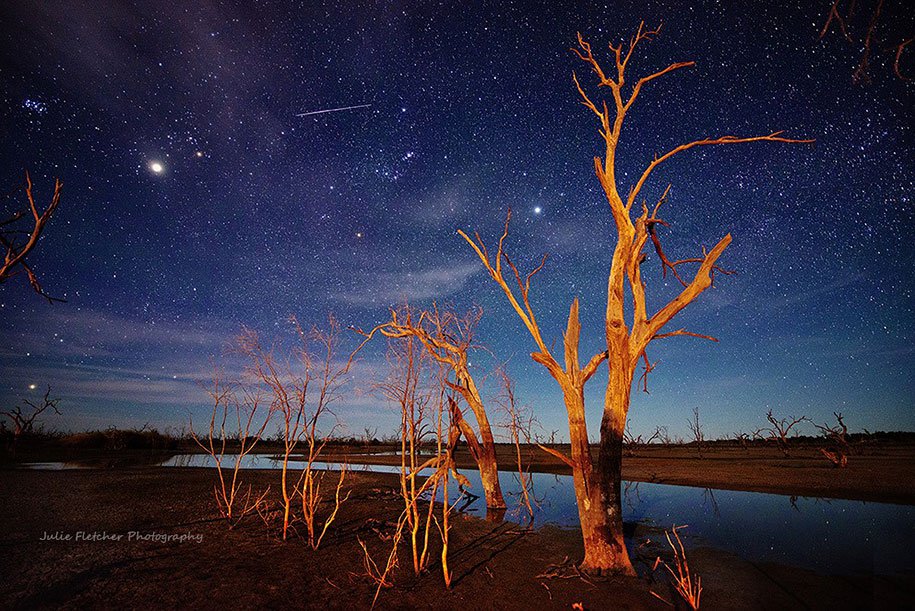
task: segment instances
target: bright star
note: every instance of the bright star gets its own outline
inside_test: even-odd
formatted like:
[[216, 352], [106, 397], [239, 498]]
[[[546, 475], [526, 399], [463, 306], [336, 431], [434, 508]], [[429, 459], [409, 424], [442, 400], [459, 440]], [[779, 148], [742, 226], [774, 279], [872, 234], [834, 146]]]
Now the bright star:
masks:
[[149, 164], [149, 168], [152, 172], [156, 174], [160, 174], [164, 171], [164, 167], [159, 161], [154, 161]]
[[29, 390], [35, 390], [37, 387], [37, 385], [33, 383], [28, 385]]
[[538, 215], [542, 213], [542, 207], [538, 206], [536, 206], [535, 208], [534, 206], [533, 212]]

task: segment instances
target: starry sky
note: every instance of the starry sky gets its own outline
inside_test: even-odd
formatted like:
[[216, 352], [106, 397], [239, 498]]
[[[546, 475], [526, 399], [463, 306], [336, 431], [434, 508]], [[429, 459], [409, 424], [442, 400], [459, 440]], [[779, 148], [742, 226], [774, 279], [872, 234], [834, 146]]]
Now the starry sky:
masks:
[[[491, 243], [498, 235], [508, 206], [515, 212], [508, 249], [524, 269], [551, 255], [531, 294], [544, 334], [558, 343], [572, 297], [581, 298], [584, 354], [600, 351], [606, 279], [615, 232], [591, 162], [601, 151], [595, 118], [580, 104], [570, 77], [574, 68], [593, 93], [594, 81], [570, 49], [579, 30], [607, 62], [607, 43], [629, 38], [641, 21], [665, 24], [659, 39], [638, 49], [632, 76], [649, 74], [677, 60], [698, 62], [645, 88], [623, 131], [618, 166], [623, 192], [653, 155], [702, 136], [764, 134], [780, 128], [793, 137], [816, 138], [816, 145], [755, 144], [697, 149], [676, 157], [655, 174], [644, 194], [654, 198], [671, 182], [664, 243], [671, 256], [692, 256], [730, 230], [735, 238], [721, 262], [738, 273], [720, 280], [678, 319], [678, 326], [719, 337], [720, 344], [682, 337], [654, 344], [650, 394], [633, 393], [632, 429], [642, 434], [660, 425], [684, 436], [691, 408], [699, 406], [708, 437], [762, 427], [767, 409], [825, 422], [839, 409], [852, 430], [915, 429], [913, 130], [913, 84], [893, 76], [890, 53], [876, 49], [867, 86], [851, 82], [862, 49], [833, 35], [818, 39], [830, 2], [671, 2], [563, 3], [531, 1], [460, 2], [64, 2], [10, 0], [0, 7], [0, 172], [4, 195], [31, 170], [40, 202], [49, 198], [54, 176], [65, 182], [62, 202], [31, 261], [48, 292], [68, 302], [50, 305], [31, 292], [22, 277], [0, 285], [0, 401], [4, 406], [52, 387], [64, 415], [46, 419], [52, 429], [181, 425], [206, 406], [201, 384], [244, 324], [277, 341], [289, 338], [288, 315], [319, 323], [332, 310], [343, 324], [367, 328], [383, 321], [390, 304], [430, 305], [433, 300], [485, 309], [476, 338], [489, 349], [473, 360], [480, 378], [504, 361], [546, 432], [567, 429], [556, 383], [528, 357], [533, 342], [456, 229], [477, 230]], [[368, 426], [393, 431], [396, 414], [371, 392], [371, 378], [384, 370], [381, 344], [364, 352], [340, 416], [355, 435]], [[658, 308], [678, 290], [650, 255], [645, 268], [650, 308]], [[879, 35], [889, 39], [913, 20], [889, 4]], [[602, 403], [603, 373], [590, 383], [589, 423], [595, 436]], [[301, 113], [361, 105], [355, 109], [305, 116]], [[23, 202], [21, 192], [3, 203], [10, 210]]]

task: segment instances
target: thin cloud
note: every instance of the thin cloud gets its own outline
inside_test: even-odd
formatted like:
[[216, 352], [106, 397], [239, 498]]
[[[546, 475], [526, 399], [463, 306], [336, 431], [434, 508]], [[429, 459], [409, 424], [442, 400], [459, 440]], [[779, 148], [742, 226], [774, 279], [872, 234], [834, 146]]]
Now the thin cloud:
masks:
[[365, 277], [361, 284], [350, 291], [335, 295], [336, 299], [350, 305], [374, 307], [394, 305], [405, 302], [424, 301], [432, 299], [440, 299], [461, 291], [465, 286], [472, 275], [481, 272], [481, 266], [472, 262], [436, 267], [420, 271], [399, 273], [387, 272]]

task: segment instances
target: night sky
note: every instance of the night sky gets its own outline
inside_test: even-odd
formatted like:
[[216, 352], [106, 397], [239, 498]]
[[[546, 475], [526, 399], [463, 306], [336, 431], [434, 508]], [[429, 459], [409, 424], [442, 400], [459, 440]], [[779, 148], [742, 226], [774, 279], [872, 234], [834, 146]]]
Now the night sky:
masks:
[[[579, 30], [607, 62], [607, 43], [629, 38], [641, 21], [665, 24], [660, 39], [640, 48], [630, 73], [640, 77], [678, 60], [698, 63], [650, 84], [626, 120], [618, 161], [623, 192], [653, 155], [702, 136], [766, 134], [778, 128], [816, 145], [758, 144], [704, 148], [683, 153], [655, 173], [644, 194], [654, 198], [672, 182], [663, 236], [670, 256], [693, 256], [729, 231], [735, 236], [721, 263], [739, 273], [720, 280], [673, 323], [720, 338], [720, 344], [682, 337], [653, 344], [650, 395], [635, 393], [631, 418], [636, 434], [664, 426], [684, 436], [689, 413], [698, 405], [710, 437], [761, 427], [766, 409], [826, 421], [839, 409], [853, 431], [915, 429], [913, 129], [913, 85], [892, 75], [892, 53], [876, 48], [868, 86], [851, 83], [861, 50], [834, 34], [817, 40], [830, 2], [683, 3], [639, 2], [559, 8], [552, 2], [421, 3], [417, 2], [30, 2], [7, 0], [0, 8], [0, 177], [4, 195], [31, 170], [40, 201], [47, 202], [56, 176], [65, 181], [62, 203], [31, 260], [47, 291], [68, 301], [50, 306], [19, 277], [0, 286], [0, 400], [5, 407], [51, 386], [64, 415], [45, 420], [59, 429], [183, 425], [206, 404], [200, 385], [243, 324], [273, 338], [289, 338], [288, 315], [319, 323], [332, 310], [344, 324], [366, 328], [383, 321], [389, 304], [430, 305], [433, 299], [486, 311], [477, 338], [493, 352], [474, 359], [480, 377], [504, 360], [517, 382], [519, 399], [533, 407], [546, 431], [567, 429], [558, 387], [529, 357], [534, 343], [456, 229], [477, 230], [492, 244], [510, 206], [515, 213], [508, 250], [524, 269], [551, 255], [532, 293], [544, 335], [559, 342], [572, 297], [581, 298], [584, 354], [600, 351], [607, 272], [616, 233], [592, 167], [602, 145], [594, 116], [580, 104], [570, 77], [573, 68], [593, 94], [593, 77], [569, 50]], [[365, 351], [350, 398], [337, 412], [355, 435], [368, 426], [393, 431], [397, 415], [368, 391], [384, 363], [380, 344]], [[677, 292], [676, 281], [663, 281], [653, 252], [643, 269], [654, 311]], [[597, 435], [605, 373], [589, 386], [591, 436]], [[912, 23], [911, 15], [893, 15], [890, 4], [880, 34], [888, 40]], [[371, 106], [299, 118], [300, 113], [366, 104]]]

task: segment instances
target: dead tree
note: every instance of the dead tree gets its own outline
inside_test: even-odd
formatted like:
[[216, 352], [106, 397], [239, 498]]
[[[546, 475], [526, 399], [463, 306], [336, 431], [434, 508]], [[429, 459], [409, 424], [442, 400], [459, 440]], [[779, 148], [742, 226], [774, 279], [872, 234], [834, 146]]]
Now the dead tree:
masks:
[[23, 405], [16, 405], [9, 410], [0, 413], [10, 419], [12, 423], [13, 443], [15, 444], [20, 438], [33, 432], [35, 422], [38, 417], [49, 409], [53, 410], [56, 414], [61, 415], [58, 406], [60, 399], [51, 399], [50, 394], [51, 390], [49, 386], [44, 395], [41, 403], [34, 403], [27, 399], [22, 400]]
[[733, 433], [733, 437], [744, 450], [745, 452], [749, 452], [749, 444], [751, 436], [747, 433], [740, 431]]
[[703, 446], [705, 440], [704, 436], [704, 432], [701, 426], [699, 408], [694, 406], [692, 413], [693, 414], [692, 418], [687, 421], [688, 428], [691, 434], [692, 440], [696, 445], [698, 457], [701, 459]]
[[532, 436], [531, 431], [534, 424], [534, 417], [530, 412], [526, 412], [517, 405], [515, 394], [515, 384], [504, 367], [499, 367], [498, 372], [503, 391], [500, 402], [508, 417], [508, 421], [505, 426], [508, 430], [510, 439], [514, 449], [517, 473], [520, 489], [520, 508], [526, 511], [529, 519], [529, 523], [532, 523], [535, 515], [532, 500], [532, 486], [533, 482], [530, 470], [530, 464], [525, 465], [522, 455], [521, 444], [522, 437], [530, 444]]
[[646, 439], [643, 438], [643, 435], [633, 436], [631, 432], [628, 422], [624, 431], [623, 444], [625, 450], [626, 456], [633, 457], [637, 456], [638, 451], [648, 446], [655, 440], [661, 438], [661, 431], [660, 426], [656, 428], [655, 432]]
[[[190, 436], [201, 449], [212, 458], [217, 474], [217, 482], [213, 491], [217, 507], [221, 515], [227, 522], [230, 529], [235, 527], [245, 516], [256, 511], [262, 511], [270, 490], [269, 485], [263, 492], [255, 493], [249, 483], [246, 490], [240, 477], [245, 457], [252, 452], [262, 437], [271, 416], [270, 409], [263, 409], [263, 396], [258, 388], [239, 388], [234, 384], [225, 382], [221, 373], [218, 369], [214, 374], [212, 384], [207, 390], [213, 404], [206, 436], [202, 437], [195, 431], [193, 421], [190, 422]], [[233, 450], [230, 446], [230, 438], [234, 435], [239, 443]], [[234, 431], [229, 428], [234, 424]]]
[[[352, 354], [347, 361], [338, 361], [339, 325], [331, 315], [327, 331], [315, 327], [309, 332], [304, 331], [295, 318], [290, 319], [299, 338], [299, 346], [284, 358], [278, 357], [274, 348], [264, 348], [255, 332], [245, 329], [238, 341], [239, 352], [249, 360], [248, 375], [265, 387], [272, 396], [271, 410], [279, 419], [279, 439], [282, 444], [281, 490], [283, 499], [283, 540], [288, 537], [290, 528], [297, 519], [305, 523], [308, 544], [316, 550], [348, 495], [341, 494], [347, 466], [342, 464], [335, 490], [333, 507], [320, 526], [317, 519], [317, 510], [322, 499], [321, 484], [325, 473], [316, 467], [328, 440], [338, 427], [331, 406], [340, 398], [343, 385], [356, 353]], [[303, 467], [296, 477], [290, 468], [290, 459], [303, 447]], [[300, 501], [301, 513], [297, 516], [292, 503]], [[329, 430], [322, 430], [330, 419], [335, 420]]]
[[482, 315], [482, 309], [475, 308], [462, 317], [449, 310], [433, 305], [432, 309], [418, 312], [405, 305], [400, 313], [392, 309], [390, 321], [378, 326], [364, 336], [371, 337], [376, 331], [389, 338], [416, 338], [432, 358], [448, 370], [454, 381], [446, 379], [447, 386], [461, 397], [470, 409], [477, 423], [477, 433], [457, 407], [450, 416], [466, 440], [469, 450], [478, 467], [488, 509], [505, 509], [506, 505], [500, 487], [494, 437], [482, 397], [470, 371], [469, 354], [473, 346], [474, 331]]
[[881, 0], [875, 0], [862, 10], [858, 10], [857, 0], [833, 0], [819, 36], [821, 40], [832, 30], [838, 32], [847, 43], [862, 49], [860, 60], [852, 75], [853, 82], [857, 84], [870, 83], [870, 66], [873, 53], [887, 50], [893, 54], [893, 71], [898, 78], [906, 81], [911, 80], [911, 76], [904, 76], [901, 64], [905, 51], [915, 40], [910, 31], [904, 33], [896, 32], [891, 40], [883, 40], [878, 27], [882, 22], [901, 22], [892, 15], [887, 19], [887, 8], [906, 11], [905, 7], [907, 3]]
[[667, 426], [657, 426], [655, 432], [653, 436], [656, 436], [662, 446], [666, 448], [672, 445], [673, 441], [670, 436]]
[[792, 429], [800, 424], [810, 420], [806, 416], [796, 417], [791, 416], [779, 419], [774, 416], [771, 409], [767, 412], [766, 417], [771, 426], [760, 431], [767, 434], [766, 440], [774, 442], [781, 451], [785, 458], [789, 457], [789, 437]]
[[827, 448], [820, 448], [820, 452], [836, 467], [844, 469], [847, 465], [848, 456], [850, 452], [850, 444], [847, 437], [848, 430], [845, 424], [841, 413], [833, 412], [837, 420], [837, 425], [833, 426], [827, 424], [821, 425], [813, 425], [824, 434], [828, 444]]
[[[423, 513], [420, 508], [421, 495], [427, 491], [420, 478], [424, 464], [420, 453], [424, 442], [432, 432], [434, 392], [430, 379], [431, 359], [414, 337], [408, 336], [403, 338], [389, 340], [387, 358], [391, 373], [389, 379], [380, 386], [383, 395], [399, 406], [401, 418], [400, 433], [400, 493], [404, 503], [404, 530], [409, 533], [414, 571], [417, 575], [424, 569], [429, 559], [429, 535], [432, 519], [426, 520], [424, 529]], [[433, 508], [430, 502], [429, 511]]]
[[[50, 202], [44, 210], [40, 210], [33, 197], [31, 176], [26, 172], [25, 192], [28, 205], [28, 209], [16, 211], [7, 218], [0, 221], [0, 243], [5, 251], [3, 261], [0, 265], [0, 284], [24, 271], [33, 290], [51, 303], [64, 300], [50, 296], [42, 287], [34, 270], [27, 261], [27, 257], [33, 252], [47, 224], [58, 207], [63, 184], [59, 179], [55, 179], [54, 191]], [[22, 229], [20, 221], [28, 217], [32, 225], [31, 229]]]
[[[623, 539], [620, 484], [623, 435], [628, 413], [634, 372], [640, 360], [649, 363], [645, 352], [653, 340], [681, 336], [714, 339], [685, 329], [665, 330], [673, 318], [712, 284], [714, 273], [723, 271], [716, 263], [732, 239], [726, 234], [712, 249], [703, 249], [700, 256], [671, 261], [662, 248], [657, 228], [667, 225], [657, 214], [668, 190], [651, 210], [643, 202], [640, 215], [633, 218], [644, 187], [655, 170], [677, 154], [699, 147], [754, 142], [809, 143], [784, 137], [778, 132], [752, 137], [725, 136], [699, 139], [676, 147], [654, 158], [639, 175], [631, 189], [621, 191], [616, 169], [617, 148], [625, 118], [647, 84], [675, 70], [691, 66], [694, 62], [678, 62], [637, 80], [628, 93], [624, 87], [628, 65], [638, 45], [652, 39], [659, 30], [646, 30], [643, 23], [628, 45], [611, 45], [614, 64], [613, 73], [606, 73], [580, 34], [575, 54], [597, 75], [598, 87], [613, 94], [610, 104], [592, 102], [573, 73], [573, 80], [586, 108], [598, 118], [605, 156], [594, 158], [595, 171], [608, 203], [617, 231], [608, 280], [604, 332], [607, 349], [593, 356], [582, 368], [579, 359], [579, 303], [573, 299], [564, 337], [562, 364], [555, 356], [541, 332], [529, 298], [532, 278], [543, 268], [546, 258], [527, 275], [522, 275], [505, 251], [510, 211], [495, 253], [490, 253], [477, 233], [474, 240], [461, 231], [460, 235], [470, 244], [492, 278], [498, 284], [533, 339], [537, 350], [530, 356], [549, 371], [561, 388], [569, 420], [571, 457], [553, 452], [572, 468], [585, 551], [582, 567], [586, 571], [634, 574]], [[647, 241], [651, 240], [665, 274], [669, 271], [683, 286], [681, 293], [650, 316], [641, 272]], [[587, 435], [583, 388], [605, 360], [610, 363], [600, 434], [600, 449], [595, 463]], [[627, 324], [625, 299], [627, 284], [632, 296], [631, 319]], [[691, 280], [685, 280], [681, 270], [691, 263], [699, 266]], [[515, 288], [506, 277], [506, 272], [513, 277]]]
[[[387, 355], [390, 371], [389, 379], [379, 385], [382, 394], [399, 406], [401, 414], [400, 439], [400, 495], [404, 503], [404, 510], [399, 516], [385, 564], [381, 567], [372, 557], [365, 543], [360, 539], [366, 573], [377, 585], [373, 607], [382, 588], [392, 586], [391, 574], [398, 564], [398, 550], [402, 539], [409, 537], [412, 554], [412, 569], [416, 576], [430, 567], [432, 547], [431, 535], [434, 524], [442, 543], [440, 558], [446, 587], [450, 586], [452, 573], [448, 566], [449, 535], [450, 529], [449, 517], [453, 507], [449, 498], [449, 482], [452, 476], [460, 486], [469, 486], [467, 479], [458, 472], [454, 460], [454, 451], [462, 433], [450, 418], [455, 413], [456, 403], [452, 397], [447, 396], [443, 366], [433, 364], [433, 359], [414, 335], [389, 339]], [[435, 439], [435, 454], [424, 461], [419, 449], [431, 438]], [[439, 519], [435, 513], [439, 492], [443, 501]]]

